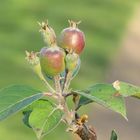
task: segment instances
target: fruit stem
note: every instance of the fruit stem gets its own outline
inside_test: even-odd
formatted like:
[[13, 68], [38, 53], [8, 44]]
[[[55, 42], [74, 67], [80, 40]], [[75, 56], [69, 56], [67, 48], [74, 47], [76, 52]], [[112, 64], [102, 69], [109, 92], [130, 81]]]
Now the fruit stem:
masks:
[[66, 101], [66, 98], [62, 96], [61, 101], [61, 105], [63, 106], [64, 118], [65, 122], [69, 127], [71, 125], [73, 120], [74, 120], [74, 116], [75, 112], [74, 111], [70, 111], [68, 105]]
[[56, 91], [57, 94], [61, 95], [62, 91], [60, 83], [60, 75], [55, 75], [57, 76], [54, 76], [55, 85]]
[[66, 80], [64, 84], [63, 94], [66, 94], [68, 91], [69, 85], [70, 87], [70, 82], [72, 78], [72, 71], [68, 71], [66, 76]]
[[48, 88], [50, 92], [55, 93], [56, 92], [46, 80], [43, 76], [41, 79], [43, 82], [44, 80], [44, 82]]

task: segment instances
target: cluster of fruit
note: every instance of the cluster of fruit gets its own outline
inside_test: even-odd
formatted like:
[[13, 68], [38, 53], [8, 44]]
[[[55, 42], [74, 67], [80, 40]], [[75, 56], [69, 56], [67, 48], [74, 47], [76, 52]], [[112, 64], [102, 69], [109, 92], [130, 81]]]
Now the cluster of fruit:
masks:
[[[68, 89], [70, 82], [77, 73], [80, 67], [80, 60], [79, 56], [83, 50], [85, 45], [85, 40], [84, 33], [77, 27], [80, 22], [76, 22], [72, 21], [69, 20], [70, 27], [67, 28], [63, 30], [57, 40], [56, 35], [54, 31], [48, 24], [48, 22], [43, 22], [38, 24], [41, 26], [40, 32], [42, 33], [44, 40], [47, 45], [47, 47], [42, 48], [39, 53], [30, 52], [26, 52], [28, 62], [34, 66], [35, 71], [39, 76], [45, 82], [53, 92], [53, 90], [47, 82], [45, 78], [54, 79], [56, 88], [57, 89], [59, 88], [58, 92], [65, 91]], [[60, 83], [64, 83], [62, 84], [60, 86]]]
[[61, 73], [66, 70], [69, 71], [73, 71], [76, 67], [78, 65], [79, 59], [79, 54], [83, 51], [85, 44], [85, 40], [84, 33], [77, 28], [78, 22], [69, 21], [70, 25], [71, 26], [67, 28], [62, 31], [57, 41], [55, 33], [54, 31], [48, 24], [43, 22], [39, 25], [41, 25], [41, 31], [43, 35], [44, 39], [48, 46], [41, 49], [40, 54], [40, 60], [41, 68], [43, 73], [50, 77], [55, 76]]

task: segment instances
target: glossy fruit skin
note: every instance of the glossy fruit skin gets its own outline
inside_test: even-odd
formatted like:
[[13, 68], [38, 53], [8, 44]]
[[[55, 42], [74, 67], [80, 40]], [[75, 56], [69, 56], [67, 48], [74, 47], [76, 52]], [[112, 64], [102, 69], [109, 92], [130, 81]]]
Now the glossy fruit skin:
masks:
[[78, 54], [79, 54], [83, 51], [85, 44], [85, 37], [83, 32], [77, 28], [71, 27], [64, 29], [61, 33], [59, 40], [59, 45], [63, 48], [68, 52], [74, 52]]
[[48, 76], [55, 76], [59, 74], [64, 71], [65, 67], [65, 54], [63, 50], [56, 46], [57, 47], [42, 48], [40, 52], [40, 61], [42, 72]]
[[79, 55], [75, 53], [71, 53], [73, 54], [67, 54], [65, 60], [66, 62], [66, 66], [67, 70], [72, 71], [75, 69], [78, 63], [79, 57]]

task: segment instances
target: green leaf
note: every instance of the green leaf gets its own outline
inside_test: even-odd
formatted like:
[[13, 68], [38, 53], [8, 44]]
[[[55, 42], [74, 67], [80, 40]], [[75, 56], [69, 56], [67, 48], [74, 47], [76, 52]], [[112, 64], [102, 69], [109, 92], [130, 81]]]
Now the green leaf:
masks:
[[124, 100], [123, 98], [113, 86], [109, 84], [98, 84], [94, 85], [86, 90], [76, 91], [73, 92], [81, 95], [83, 95], [80, 98], [78, 106], [78, 108], [83, 105], [85, 105], [89, 103], [94, 101], [99, 104], [104, 106], [116, 112], [121, 114], [122, 116], [126, 118], [126, 110]]
[[111, 136], [110, 140], [117, 140], [118, 138], [116, 133], [115, 130], [112, 130]]
[[26, 125], [32, 127], [36, 134], [38, 138], [38, 139], [42, 138], [42, 137], [50, 132], [55, 128], [56, 128], [61, 121], [62, 117], [63, 114], [61, 110], [59, 109], [53, 104], [49, 101], [47, 100], [41, 99], [35, 102], [26, 109], [24, 111], [25, 114], [28, 115], [25, 113], [29, 113], [29, 111], [31, 111], [30, 115], [26, 118], [27, 120], [25, 121], [29, 123], [26, 123]]
[[118, 90], [121, 95], [125, 97], [132, 96], [139, 98], [140, 98], [140, 87], [138, 87], [128, 83], [117, 81], [116, 80], [113, 84], [114, 88], [116, 88], [116, 90]]
[[42, 93], [38, 90], [36, 90], [28, 86], [18, 85], [12, 85], [14, 86], [10, 86], [1, 90], [0, 91], [0, 120], [6, 119], [9, 115], [10, 116], [15, 113], [19, 111], [29, 105], [33, 102], [41, 98], [42, 96], [43, 98], [43, 93]]

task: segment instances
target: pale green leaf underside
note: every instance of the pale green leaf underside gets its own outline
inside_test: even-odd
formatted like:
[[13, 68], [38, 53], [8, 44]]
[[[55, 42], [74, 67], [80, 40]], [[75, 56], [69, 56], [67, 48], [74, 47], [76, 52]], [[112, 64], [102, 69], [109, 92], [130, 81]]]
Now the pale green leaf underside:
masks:
[[95, 102], [108, 108], [114, 111], [119, 113], [126, 118], [126, 110], [124, 101], [123, 97], [119, 95], [117, 90], [111, 85], [107, 84], [97, 84], [93, 86], [86, 90], [78, 91], [74, 91], [74, 92], [83, 96], [80, 98], [79, 105], [78, 107], [79, 107], [83, 105], [87, 104], [94, 101]]
[[0, 120], [6, 119], [9, 115], [10, 116], [15, 113], [19, 111], [29, 105], [33, 102], [41, 98], [42, 96], [43, 98], [43, 93], [28, 86], [22, 85], [12, 85], [14, 86], [10, 86], [1, 90], [0, 91]]
[[36, 134], [38, 138], [40, 138], [52, 131], [60, 122], [63, 114], [62, 113], [62, 112], [53, 105], [50, 101], [44, 100], [39, 100], [32, 104], [31, 107], [28, 108], [30, 111], [32, 107], [32, 111], [29, 117], [29, 125], [32, 127]]

